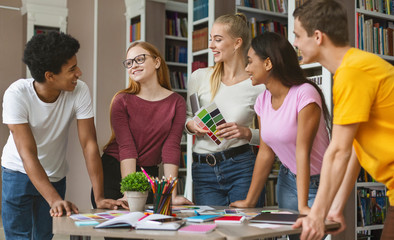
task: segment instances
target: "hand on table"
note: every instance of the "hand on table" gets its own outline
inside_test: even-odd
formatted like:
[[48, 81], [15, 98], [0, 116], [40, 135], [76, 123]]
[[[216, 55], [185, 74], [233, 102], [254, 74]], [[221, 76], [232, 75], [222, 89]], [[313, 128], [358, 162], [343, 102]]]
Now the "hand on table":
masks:
[[107, 209], [111, 209], [116, 210], [120, 207], [127, 209], [129, 209], [127, 202], [128, 201], [122, 198], [117, 200], [109, 199], [101, 199], [96, 201], [97, 208]]
[[78, 213], [78, 207], [77, 209], [76, 205], [68, 201], [63, 200], [59, 200], [54, 202], [51, 207], [50, 212], [51, 217], [61, 217], [65, 212], [66, 216], [69, 216], [73, 213], [71, 212]]
[[172, 204], [175, 205], [193, 205], [195, 204], [184, 197], [182, 196], [175, 196], [177, 197], [173, 197], [172, 200]]
[[302, 232], [300, 238], [302, 240], [320, 240], [323, 238], [324, 234], [325, 227], [324, 224], [324, 219], [316, 218], [312, 218], [314, 217], [307, 215], [309, 216], [303, 217], [298, 219], [295, 224], [293, 224], [292, 228], [298, 228], [302, 227]]
[[255, 207], [255, 205], [250, 203], [245, 200], [240, 200], [230, 203], [229, 207], [230, 206], [231, 207], [246, 208], [251, 208]]
[[340, 228], [332, 231], [329, 231], [326, 233], [335, 235], [343, 231], [346, 227], [345, 219], [343, 213], [341, 212], [332, 212], [330, 211], [327, 216], [327, 218], [328, 220], [340, 223]]

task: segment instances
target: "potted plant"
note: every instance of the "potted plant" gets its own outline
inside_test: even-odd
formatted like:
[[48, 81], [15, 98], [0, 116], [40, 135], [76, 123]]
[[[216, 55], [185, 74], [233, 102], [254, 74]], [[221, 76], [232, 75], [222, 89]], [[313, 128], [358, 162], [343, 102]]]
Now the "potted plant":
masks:
[[128, 202], [129, 208], [131, 212], [138, 211], [144, 211], [146, 202], [148, 196], [148, 192], [151, 187], [146, 176], [141, 172], [135, 172], [131, 173], [121, 180], [121, 192], [126, 195]]

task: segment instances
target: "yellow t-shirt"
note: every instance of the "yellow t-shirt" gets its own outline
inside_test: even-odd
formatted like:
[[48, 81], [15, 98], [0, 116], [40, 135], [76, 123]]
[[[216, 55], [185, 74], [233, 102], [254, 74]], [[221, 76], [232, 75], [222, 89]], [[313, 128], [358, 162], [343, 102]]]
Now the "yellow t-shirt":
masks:
[[352, 47], [345, 55], [341, 64], [334, 75], [333, 94], [334, 113], [333, 118], [333, 123], [337, 125], [343, 125], [356, 123], [360, 124], [353, 143], [355, 149], [361, 166], [376, 180], [385, 184], [388, 189], [387, 196], [389, 197], [390, 205], [394, 207], [394, 67], [389, 63], [374, 54], [368, 53]]

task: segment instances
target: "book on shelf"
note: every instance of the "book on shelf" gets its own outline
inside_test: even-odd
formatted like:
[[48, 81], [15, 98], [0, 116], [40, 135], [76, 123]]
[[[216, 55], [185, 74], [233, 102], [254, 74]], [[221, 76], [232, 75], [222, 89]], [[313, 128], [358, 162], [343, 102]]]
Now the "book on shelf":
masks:
[[287, 39], [288, 32], [288, 28], [286, 23], [283, 23], [276, 21], [271, 20], [257, 21], [255, 17], [251, 17], [250, 19], [249, 17], [250, 28], [252, 37], [254, 37], [268, 31], [271, 32], [275, 32], [282, 35]]
[[357, 3], [357, 8], [364, 10], [376, 12], [389, 15], [394, 15], [394, 1], [392, 0], [358, 0]]
[[168, 35], [180, 37], [187, 37], [187, 14], [182, 14], [177, 12], [167, 11], [166, 14], [166, 34]]
[[192, 62], [192, 72], [193, 72], [198, 69], [201, 68], [206, 68], [208, 65], [209, 64], [205, 61], [196, 61]]
[[193, 21], [198, 21], [196, 20], [202, 19], [208, 17], [208, 0], [194, 0], [193, 3]]
[[187, 63], [187, 47], [185, 46], [178, 45], [172, 44], [168, 44], [167, 48], [166, 49], [166, 61], [181, 63]]
[[170, 74], [170, 81], [172, 88], [177, 89], [187, 89], [187, 73], [185, 72], [175, 71], [171, 71]]
[[174, 217], [160, 214], [156, 214], [146, 215], [142, 212], [130, 212], [130, 213], [105, 221], [94, 227], [95, 228], [110, 228], [129, 227], [133, 227], [138, 230], [139, 229], [162, 230], [176, 230], [180, 228], [184, 223], [184, 221], [178, 221], [164, 222], [158, 222], [153, 220], [164, 219], [175, 219]]
[[384, 21], [380, 19], [375, 19], [367, 16], [361, 13], [357, 13], [357, 18], [356, 25], [357, 23], [356, 31], [357, 35], [356, 46], [358, 48], [372, 53], [384, 55], [393, 56], [394, 43], [393, 38], [394, 40], [394, 22], [390, 21]]
[[43, 26], [39, 26], [35, 25], [34, 28], [34, 35], [41, 34], [48, 34], [50, 32], [54, 32], [52, 31], [59, 32], [60, 30], [60, 28], [54, 27]]
[[133, 42], [141, 39], [141, 24], [140, 17], [136, 17], [131, 19], [130, 20], [130, 42]]
[[362, 227], [365, 226], [377, 224], [383, 224], [385, 219], [388, 202], [385, 192], [385, 190], [372, 189], [368, 188], [357, 188], [357, 215], [362, 219], [357, 219], [357, 225]]
[[238, 0], [236, 3], [237, 6], [243, 6], [248, 7], [269, 11], [280, 13], [287, 13], [288, 0]]
[[192, 52], [194, 52], [208, 48], [208, 27], [204, 27], [204, 28], [193, 31], [192, 36]]

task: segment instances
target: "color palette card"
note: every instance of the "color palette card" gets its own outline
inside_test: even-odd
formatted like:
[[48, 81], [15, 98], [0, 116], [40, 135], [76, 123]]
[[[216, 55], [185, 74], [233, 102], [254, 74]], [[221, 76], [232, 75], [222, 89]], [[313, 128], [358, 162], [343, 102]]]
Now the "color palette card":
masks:
[[218, 145], [220, 145], [223, 140], [223, 138], [221, 138], [216, 135], [218, 131], [216, 127], [226, 122], [223, 116], [218, 108], [214, 102], [209, 105], [209, 106], [201, 108], [196, 114], [196, 115], [193, 119], [202, 129], [210, 131], [207, 134], [213, 142], [217, 144]]

